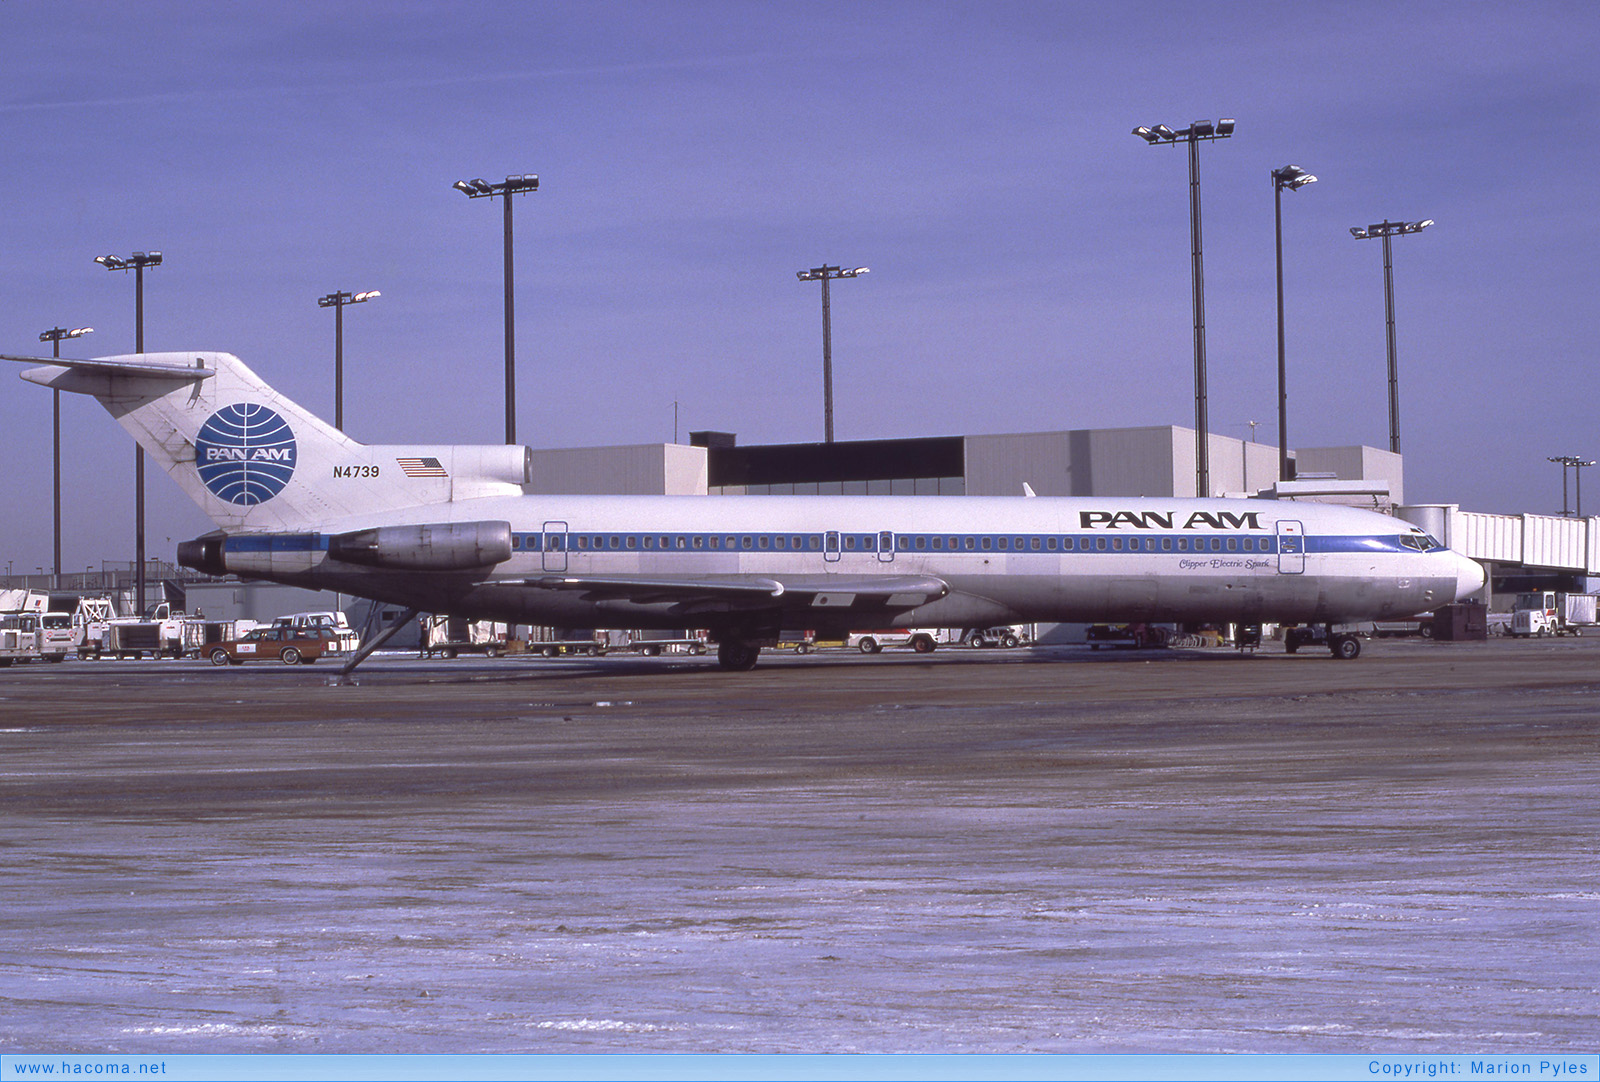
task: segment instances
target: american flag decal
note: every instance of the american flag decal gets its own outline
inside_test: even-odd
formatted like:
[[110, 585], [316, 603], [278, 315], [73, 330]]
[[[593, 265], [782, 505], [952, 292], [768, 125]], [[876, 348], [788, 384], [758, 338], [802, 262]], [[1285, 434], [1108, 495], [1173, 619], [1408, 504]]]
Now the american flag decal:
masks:
[[448, 476], [439, 459], [434, 457], [411, 457], [397, 459], [398, 464], [406, 476], [414, 478], [444, 478]]

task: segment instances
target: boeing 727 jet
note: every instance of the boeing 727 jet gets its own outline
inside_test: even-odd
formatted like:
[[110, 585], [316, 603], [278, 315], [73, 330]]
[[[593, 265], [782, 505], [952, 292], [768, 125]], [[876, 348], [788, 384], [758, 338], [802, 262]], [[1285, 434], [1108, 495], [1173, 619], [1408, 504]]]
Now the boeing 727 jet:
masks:
[[194, 569], [358, 595], [409, 609], [515, 623], [604, 628], [710, 628], [723, 669], [748, 670], [786, 626], [839, 635], [858, 627], [966, 627], [1047, 621], [1326, 623], [1334, 657], [1356, 657], [1359, 640], [1333, 632], [1339, 622], [1402, 618], [1462, 599], [1483, 587], [1483, 569], [1422, 531], [1385, 514], [1339, 506], [1254, 499], [805, 496], [530, 496], [531, 451], [521, 446], [371, 445], [352, 439], [273, 390], [234, 355], [202, 351], [81, 360], [7, 357], [36, 364], [22, 377], [45, 387], [93, 395], [206, 512], [218, 529], [178, 547], [178, 562]]

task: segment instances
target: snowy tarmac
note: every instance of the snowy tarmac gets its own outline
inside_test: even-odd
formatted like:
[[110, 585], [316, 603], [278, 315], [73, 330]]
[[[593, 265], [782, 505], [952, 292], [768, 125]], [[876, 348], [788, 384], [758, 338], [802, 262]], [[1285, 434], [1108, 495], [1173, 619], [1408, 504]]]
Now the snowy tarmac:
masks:
[[1592, 1052], [1600, 1023], [1600, 639], [1482, 643], [1373, 642], [1355, 663], [1307, 653], [1015, 651], [773, 657], [749, 674], [725, 674], [703, 659], [371, 661], [344, 687], [322, 666], [220, 669], [192, 662], [74, 662], [0, 672], [0, 1050], [79, 1052], [1211, 1052]]

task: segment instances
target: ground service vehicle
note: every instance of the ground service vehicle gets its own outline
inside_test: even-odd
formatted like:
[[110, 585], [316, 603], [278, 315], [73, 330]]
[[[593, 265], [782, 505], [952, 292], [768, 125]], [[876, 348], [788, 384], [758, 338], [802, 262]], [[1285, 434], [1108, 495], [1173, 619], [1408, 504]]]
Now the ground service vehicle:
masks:
[[1596, 621], [1596, 595], [1565, 593], [1554, 591], [1535, 591], [1517, 595], [1512, 611], [1508, 634], [1518, 637], [1542, 637], [1552, 635], [1581, 635], [1583, 626], [1593, 626]]
[[41, 625], [43, 614], [36, 612], [19, 612], [0, 615], [0, 667], [9, 666], [15, 663], [45, 659]]
[[861, 632], [852, 632], [846, 638], [846, 646], [857, 649], [864, 653], [880, 653], [885, 647], [909, 647], [919, 653], [930, 653], [936, 649], [941, 635], [940, 630], [931, 628], [897, 629], [890, 628]]
[[297, 628], [287, 625], [255, 628], [238, 638], [209, 643], [202, 648], [202, 653], [215, 665], [240, 664], [248, 660], [277, 660], [289, 665], [313, 663], [329, 652], [331, 641], [328, 629], [311, 627]]
[[[534, 494], [533, 453], [524, 446], [371, 445], [358, 442], [273, 389], [231, 353], [187, 351], [91, 359], [24, 357], [30, 383], [97, 397], [214, 522], [217, 529], [178, 546], [178, 563], [209, 574], [231, 573], [406, 606], [391, 630], [426, 610], [526, 625], [628, 628], [706, 627], [725, 670], [747, 671], [785, 627], [808, 627], [828, 639], [854, 628], [958, 628], [1036, 622], [1315, 623], [1407, 618], [1479, 592], [1484, 568], [1408, 523], [1361, 508], [1265, 499], [979, 496], [934, 500], [913, 496], [627, 496]], [[1334, 656], [1354, 656], [1340, 636], [1328, 635]]]
[[333, 634], [325, 636], [330, 642], [328, 653], [352, 653], [360, 647], [360, 634], [351, 627], [343, 611], [334, 610], [293, 613], [278, 617], [271, 622], [275, 625], [286, 625], [298, 628], [316, 627], [329, 630]]
[[966, 644], [975, 648], [995, 647], [1014, 648], [1025, 644], [1030, 640], [1026, 629], [1020, 626], [1000, 626], [988, 628], [976, 628], [969, 631], [965, 637]]

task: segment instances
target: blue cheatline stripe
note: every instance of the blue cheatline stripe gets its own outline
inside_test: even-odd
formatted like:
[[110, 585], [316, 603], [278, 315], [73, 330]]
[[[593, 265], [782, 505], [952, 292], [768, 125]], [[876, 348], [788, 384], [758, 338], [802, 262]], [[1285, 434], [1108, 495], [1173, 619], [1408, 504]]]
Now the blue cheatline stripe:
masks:
[[[911, 555], [1059, 555], [1063, 554], [1242, 555], [1275, 554], [1281, 550], [1277, 535], [1170, 535], [1136, 536], [1105, 531], [1088, 534], [1025, 534], [893, 533], [893, 552]], [[514, 552], [564, 551], [576, 554], [720, 554], [725, 553], [800, 554], [876, 554], [887, 539], [880, 533], [821, 534], [817, 533], [687, 533], [571, 531], [565, 534], [513, 533]], [[313, 552], [328, 550], [329, 539], [325, 534], [240, 534], [227, 538], [227, 551], [235, 553]], [[1300, 536], [1302, 554], [1417, 552], [1402, 544], [1399, 536]]]
[[[1138, 553], [1165, 554], [1274, 554], [1280, 549], [1277, 535], [1173, 535], [1133, 536], [1106, 531], [1089, 534], [1019, 534], [899, 533], [892, 535], [895, 553], [993, 554]], [[848, 533], [836, 536], [811, 533], [663, 533], [575, 531], [564, 533], [514, 533], [513, 549], [521, 552], [564, 551], [575, 553], [702, 553], [747, 552], [780, 553], [808, 552], [877, 553], [881, 534]], [[1399, 536], [1311, 536], [1298, 538], [1303, 553], [1376, 552], [1417, 552], [1401, 544]]]

